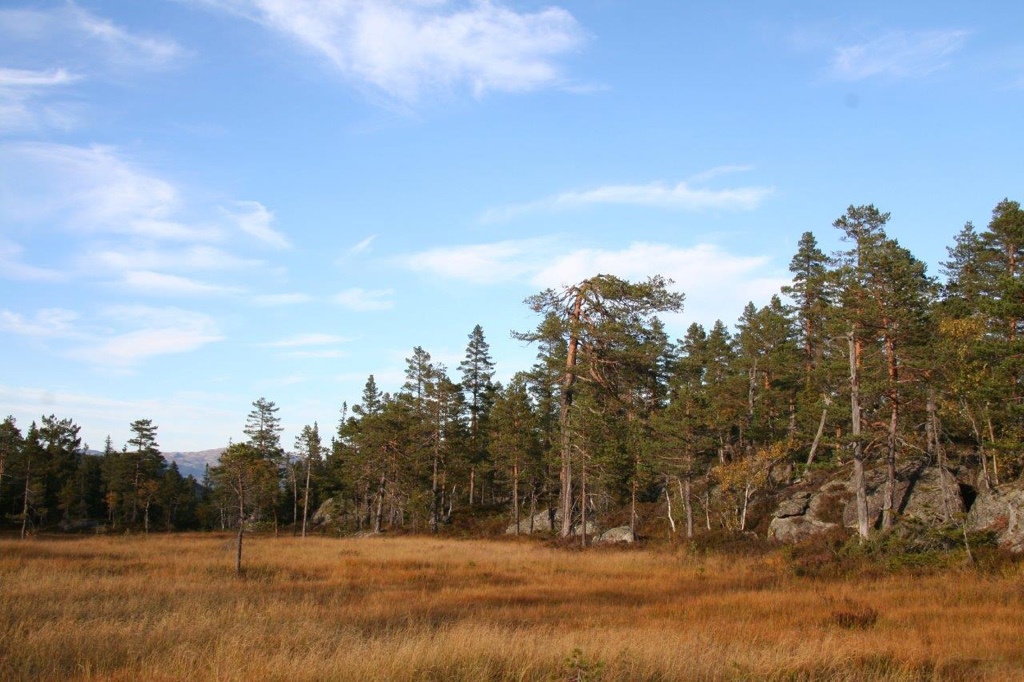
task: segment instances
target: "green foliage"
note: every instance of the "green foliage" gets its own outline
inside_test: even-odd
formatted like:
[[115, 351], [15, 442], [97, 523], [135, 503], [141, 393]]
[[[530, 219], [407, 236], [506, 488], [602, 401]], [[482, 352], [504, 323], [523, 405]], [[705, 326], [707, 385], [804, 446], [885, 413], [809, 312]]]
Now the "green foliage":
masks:
[[[990, 570], [997, 565], [1002, 565], [1004, 555], [998, 550], [994, 534], [990, 532], [970, 532], [965, 535], [963, 527], [956, 524], [939, 527], [932, 527], [911, 518], [904, 518], [890, 530], [878, 532], [865, 540], [853, 537], [844, 529], [831, 531], [811, 538], [804, 542], [785, 549], [784, 553], [794, 573], [799, 576], [817, 578], [835, 578], [847, 576], [880, 576], [895, 573], [925, 574], [974, 566]], [[974, 565], [967, 551], [968, 545], [973, 555], [985, 557], [980, 567]]]

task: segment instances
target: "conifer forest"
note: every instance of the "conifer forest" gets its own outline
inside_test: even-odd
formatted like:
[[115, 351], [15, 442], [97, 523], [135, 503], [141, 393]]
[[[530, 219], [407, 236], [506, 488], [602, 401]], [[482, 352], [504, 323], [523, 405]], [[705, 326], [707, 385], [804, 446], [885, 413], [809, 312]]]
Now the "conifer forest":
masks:
[[964, 225], [934, 274], [887, 231], [888, 214], [872, 205], [850, 206], [831, 226], [840, 233], [843, 249], [825, 254], [812, 231], [802, 234], [789, 265], [793, 280], [761, 308], [751, 304], [707, 328], [692, 323], [682, 338], [670, 339], [659, 316], [684, 310], [686, 297], [656, 273], [639, 282], [600, 273], [564, 288], [541, 291], [527, 300], [537, 325], [511, 333], [536, 349], [536, 362], [499, 383], [483, 328], [474, 327], [458, 367], [446, 367], [417, 345], [406, 359], [404, 387], [383, 393], [370, 375], [358, 405], [339, 405], [338, 424], [307, 424], [292, 443], [283, 442], [275, 402], [259, 396], [248, 415], [239, 415], [240, 434], [200, 480], [184, 476], [160, 452], [158, 425], [140, 415], [126, 444], [106, 442], [103, 452], [85, 451], [73, 415], [50, 415], [25, 426], [8, 417], [0, 427], [0, 506], [5, 526], [21, 535], [50, 530], [137, 532], [249, 529], [303, 535], [408, 532], [438, 534], [525, 534], [542, 531], [586, 544], [610, 527], [627, 527], [632, 537], [697, 537], [708, 534], [767, 537], [779, 491], [805, 481], [832, 479], [847, 482], [851, 511], [843, 525], [862, 539], [900, 525], [906, 507], [900, 489], [909, 462], [939, 469], [945, 507], [939, 522], [956, 527], [978, 493], [1019, 480], [1024, 467], [1024, 209], [1008, 198], [995, 206], [987, 226]]

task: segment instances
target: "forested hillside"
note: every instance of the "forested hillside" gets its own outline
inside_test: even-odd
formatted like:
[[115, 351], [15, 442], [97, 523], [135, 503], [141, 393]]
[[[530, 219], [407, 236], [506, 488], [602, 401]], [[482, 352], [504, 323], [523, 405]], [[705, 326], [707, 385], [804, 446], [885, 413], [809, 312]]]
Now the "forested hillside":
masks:
[[[132, 422], [133, 437], [120, 449], [108, 441], [102, 455], [85, 455], [73, 419], [48, 416], [24, 428], [9, 417], [0, 427], [0, 501], [5, 523], [26, 533], [34, 529], [99, 527], [142, 531], [236, 527], [240, 517], [257, 526], [306, 534], [314, 528], [343, 533], [394, 530], [445, 533], [455, 519], [496, 518], [525, 534], [543, 512], [562, 536], [625, 523], [640, 536], [654, 507], [679, 535], [748, 530], [750, 505], [761, 493], [817, 472], [848, 467], [857, 502], [856, 531], [863, 536], [900, 522], [895, 492], [900, 464], [908, 458], [926, 458], [931, 465], [992, 487], [1019, 478], [1024, 467], [1020, 444], [1024, 435], [1024, 212], [1017, 201], [1003, 200], [984, 229], [964, 225], [936, 277], [886, 230], [889, 215], [871, 206], [852, 206], [834, 222], [846, 248], [826, 255], [810, 231], [801, 237], [790, 265], [793, 281], [761, 308], [748, 303], [732, 326], [721, 320], [708, 329], [693, 323], [681, 339], [669, 339], [659, 315], [683, 310], [685, 298], [658, 274], [638, 283], [601, 273], [562, 289], [542, 291], [525, 302], [537, 315], [536, 327], [512, 332], [537, 348], [536, 362], [501, 384], [482, 328], [471, 330], [463, 362], [447, 368], [417, 345], [407, 360], [405, 385], [395, 393], [382, 393], [370, 375], [358, 405], [342, 405], [339, 424], [305, 426], [293, 444], [282, 443], [276, 404], [260, 397], [244, 424], [245, 438], [233, 443], [201, 482], [183, 476], [159, 454], [157, 426], [145, 418]], [[864, 471], [881, 467], [886, 475], [884, 503], [878, 523], [868, 514]]]

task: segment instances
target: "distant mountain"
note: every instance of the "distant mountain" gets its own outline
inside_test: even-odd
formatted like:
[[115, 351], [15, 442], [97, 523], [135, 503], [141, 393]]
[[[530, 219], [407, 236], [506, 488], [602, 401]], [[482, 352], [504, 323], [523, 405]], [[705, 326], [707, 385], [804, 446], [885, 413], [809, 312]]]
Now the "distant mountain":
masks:
[[167, 460], [176, 462], [181, 475], [186, 477], [191, 474], [194, 478], [201, 483], [206, 465], [214, 466], [225, 448], [216, 448], [207, 450], [186, 452], [166, 452], [162, 453]]

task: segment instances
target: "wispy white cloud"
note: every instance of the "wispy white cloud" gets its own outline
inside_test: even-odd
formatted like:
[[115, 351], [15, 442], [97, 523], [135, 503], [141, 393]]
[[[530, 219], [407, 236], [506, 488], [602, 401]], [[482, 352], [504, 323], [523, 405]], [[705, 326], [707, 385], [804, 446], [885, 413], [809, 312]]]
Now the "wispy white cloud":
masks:
[[173, 64], [185, 56], [185, 52], [175, 41], [165, 38], [137, 34], [85, 9], [71, 1], [55, 7], [38, 9], [0, 9], [0, 33], [10, 44], [23, 43], [41, 46], [48, 50], [74, 59], [75, 63], [87, 65], [94, 70], [114, 68], [137, 70], [163, 69]]
[[320, 56], [351, 80], [369, 85], [401, 101], [414, 102], [426, 92], [467, 88], [478, 97], [488, 92], [522, 92], [564, 83], [557, 59], [579, 48], [585, 41], [585, 33], [570, 12], [554, 6], [530, 13], [518, 12], [492, 0], [468, 3], [434, 0], [192, 0], [198, 4], [216, 7], [247, 17], [294, 40]]
[[271, 226], [274, 220], [274, 215], [260, 203], [255, 201], [236, 202], [240, 212], [230, 213], [231, 217], [235, 220], [238, 226], [243, 232], [276, 249], [286, 249], [291, 248], [291, 244], [286, 237]]
[[216, 247], [205, 245], [196, 245], [179, 248], [158, 249], [153, 247], [139, 248], [128, 246], [116, 248], [104, 245], [87, 250], [78, 260], [81, 268], [97, 268], [108, 271], [149, 270], [220, 271], [233, 270], [243, 270], [260, 267], [267, 265], [263, 260], [240, 257]]
[[64, 337], [76, 335], [75, 323], [79, 320], [79, 314], [73, 311], [57, 308], [40, 309], [30, 318], [6, 309], [0, 311], [0, 329], [12, 333], [25, 336], [50, 337]]
[[555, 241], [549, 237], [537, 239], [509, 240], [491, 243], [440, 247], [398, 258], [397, 262], [413, 271], [484, 284], [520, 279], [529, 276], [538, 270], [549, 256]]
[[[5, 179], [5, 191], [0, 197], [0, 219], [21, 230], [41, 233], [57, 230], [67, 236], [60, 241], [66, 248], [48, 253], [48, 264], [56, 264], [64, 251], [69, 254], [64, 273], [26, 266], [22, 248], [0, 240], [0, 274], [12, 279], [55, 280], [65, 277], [114, 279], [137, 292], [164, 295], [198, 295], [242, 293], [242, 288], [193, 278], [190, 273], [267, 272], [274, 266], [263, 259], [244, 256], [236, 251], [253, 248], [251, 243], [230, 237], [246, 234], [278, 250], [290, 246], [288, 240], [272, 227], [273, 214], [258, 201], [232, 202], [232, 211], [206, 202], [198, 191], [185, 189], [124, 157], [117, 149], [97, 146], [87, 147], [41, 143], [12, 143], [0, 146], [0, 171]], [[283, 303], [269, 298], [257, 304]], [[220, 246], [230, 240], [233, 251]]]
[[67, 279], [67, 273], [60, 270], [35, 266], [22, 262], [22, 255], [25, 251], [21, 246], [0, 237], [0, 277], [20, 281], [45, 282], [60, 282]]
[[695, 183], [704, 182], [725, 175], [737, 173], [748, 172], [754, 169], [753, 165], [743, 164], [728, 164], [726, 165], [718, 166], [698, 173], [688, 178], [688, 182]]
[[108, 20], [91, 13], [70, 1], [63, 10], [63, 16], [58, 14], [54, 18], [65, 23], [68, 28], [92, 39], [104, 47], [106, 53], [106, 57], [117, 65], [137, 68], [156, 69], [165, 68], [183, 56], [185, 51], [175, 42], [168, 39], [134, 34]]
[[360, 288], [351, 288], [338, 293], [334, 298], [335, 302], [343, 307], [353, 311], [363, 312], [387, 310], [393, 308], [394, 304], [392, 298], [394, 292], [390, 289], [372, 290], [367, 290]]
[[350, 352], [337, 349], [321, 349], [319, 350], [306, 350], [294, 351], [284, 354], [288, 357], [310, 359], [332, 359], [350, 357]]
[[404, 259], [406, 267], [431, 276], [482, 284], [523, 283], [538, 288], [557, 287], [575, 283], [599, 273], [611, 274], [629, 279], [643, 279], [653, 275], [661, 275], [674, 280], [676, 288], [687, 294], [686, 317], [708, 323], [725, 313], [741, 310], [746, 301], [765, 301], [789, 279], [774, 270], [769, 258], [736, 255], [711, 244], [682, 247], [656, 243], [636, 242], [625, 248], [575, 248], [554, 240], [543, 241], [544, 248], [537, 248], [540, 240], [522, 240], [434, 249]]
[[0, 68], [0, 132], [24, 131], [35, 130], [43, 127], [65, 129], [70, 128], [73, 120], [69, 106], [52, 102], [52, 95], [63, 86], [70, 85], [81, 78], [62, 68], [36, 70], [7, 68]]
[[685, 312], [680, 318], [708, 324], [725, 315], [725, 323], [732, 323], [749, 300], [762, 306], [789, 279], [775, 269], [768, 257], [736, 255], [711, 244], [701, 244], [691, 247], [680, 247], [664, 244], [637, 242], [623, 249], [577, 249], [552, 259], [544, 268], [533, 275], [531, 282], [539, 288], [556, 287], [577, 282], [599, 273], [606, 273], [634, 280], [643, 279], [656, 274], [672, 279], [675, 289], [686, 294]]
[[240, 289], [203, 282], [180, 276], [150, 271], [138, 270], [124, 272], [123, 285], [134, 292], [167, 296], [199, 296], [220, 295], [240, 293]]
[[[485, 223], [503, 222], [529, 212], [561, 210], [597, 205], [627, 205], [691, 211], [714, 209], [723, 210], [754, 210], [774, 191], [770, 187], [750, 186], [722, 189], [699, 188], [684, 180], [674, 185], [660, 182], [643, 185], [609, 185], [587, 190], [565, 192], [536, 201], [491, 209], [482, 214], [481, 221]], [[728, 171], [717, 169], [717, 175]]]
[[190, 352], [224, 339], [213, 319], [205, 314], [173, 308], [157, 308], [142, 306], [121, 306], [105, 309], [103, 316], [119, 324], [122, 328], [127, 327], [131, 331], [116, 331], [72, 351], [71, 357], [93, 364], [115, 368], [127, 369], [151, 357]]
[[925, 77], [950, 65], [952, 55], [962, 49], [970, 33], [964, 30], [931, 30], [913, 31], [895, 30], [863, 43], [835, 47], [829, 74], [837, 80], [856, 81], [878, 76], [900, 79]]
[[208, 236], [203, 229], [174, 222], [171, 218], [180, 205], [179, 191], [171, 183], [146, 172], [124, 159], [113, 148], [97, 146], [87, 148], [47, 143], [23, 143], [0, 146], [0, 167], [5, 169], [10, 192], [4, 198], [0, 210], [12, 220], [57, 222], [67, 230], [93, 232], [102, 231], [166, 239], [198, 240]]
[[347, 255], [355, 255], [363, 253], [369, 250], [372, 244], [376, 239], [378, 235], [374, 234], [365, 238], [347, 250]]
[[257, 295], [252, 298], [252, 302], [256, 305], [268, 307], [294, 305], [307, 303], [314, 299], [309, 295], [302, 293], [283, 293], [279, 294], [275, 294]]
[[[63, 5], [41, 9], [0, 9], [0, 42], [19, 54], [19, 63], [35, 68], [0, 67], [0, 132], [35, 131], [46, 129], [67, 130], [77, 126], [81, 105], [66, 97], [66, 87], [82, 79], [122, 78], [126, 74], [165, 68], [180, 61], [185, 52], [172, 40], [138, 35], [80, 7], [72, 1]], [[70, 64], [74, 64], [74, 72], [67, 70]]]
[[151, 398], [127, 399], [123, 397], [113, 398], [96, 393], [21, 385], [0, 385], [0, 413], [15, 415], [27, 425], [28, 421], [42, 414], [54, 414], [73, 417], [83, 428], [82, 433], [91, 448], [102, 447], [105, 436], [111, 435], [116, 448], [131, 436], [128, 426], [130, 419], [135, 416], [150, 418], [159, 426], [159, 442], [164, 452], [200, 450], [215, 446], [225, 445], [232, 432], [225, 428], [225, 424], [233, 424], [237, 416], [236, 405], [230, 400], [207, 391], [188, 394], [164, 394]]
[[59, 68], [47, 70], [35, 70], [6, 68], [0, 67], [0, 91], [7, 89], [26, 89], [43, 88], [64, 85], [80, 80], [80, 76], [70, 74], [63, 68]]
[[312, 333], [293, 336], [276, 341], [264, 344], [265, 346], [275, 348], [293, 348], [315, 346], [335, 345], [349, 341], [350, 339], [341, 336], [319, 333]]

